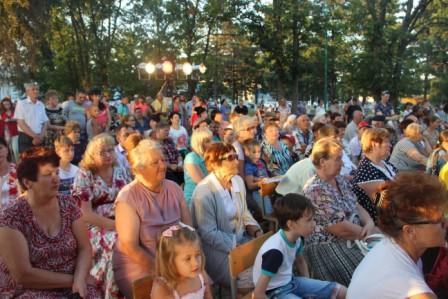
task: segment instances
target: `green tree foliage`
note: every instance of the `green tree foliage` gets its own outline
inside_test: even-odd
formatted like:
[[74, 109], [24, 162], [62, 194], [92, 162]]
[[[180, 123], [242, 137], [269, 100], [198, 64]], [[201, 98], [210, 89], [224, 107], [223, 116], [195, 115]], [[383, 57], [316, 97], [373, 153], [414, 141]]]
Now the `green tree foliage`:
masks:
[[174, 60], [179, 64], [188, 61], [194, 63], [205, 62], [208, 72], [198, 80], [186, 80], [189, 96], [195, 92], [205, 96], [217, 97], [224, 94], [237, 98], [247, 98], [261, 83], [262, 89], [293, 100], [322, 98], [324, 89], [324, 48], [328, 50], [328, 98], [341, 100], [351, 95], [378, 96], [383, 89], [390, 89], [393, 97], [418, 95], [440, 101], [444, 100], [448, 92], [447, 55], [448, 4], [443, 0], [392, 0], [282, 0], [262, 1], [240, 0], [107, 0], [103, 1], [83, 0], [5, 0], [0, 3], [0, 58], [4, 77], [18, 84], [30, 79], [37, 80], [46, 88], [54, 88], [63, 91], [99, 86], [105, 88], [120, 86], [128, 93], [155, 93], [160, 87], [161, 81], [139, 81], [137, 65], [142, 62], [158, 62], [164, 57]]

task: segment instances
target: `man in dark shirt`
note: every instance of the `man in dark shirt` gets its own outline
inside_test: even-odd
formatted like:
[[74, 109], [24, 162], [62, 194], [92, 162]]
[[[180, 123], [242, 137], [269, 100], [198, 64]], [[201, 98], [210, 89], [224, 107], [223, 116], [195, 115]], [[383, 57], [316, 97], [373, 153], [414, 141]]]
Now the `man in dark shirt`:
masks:
[[383, 91], [381, 96], [381, 100], [375, 107], [375, 115], [383, 115], [386, 119], [386, 121], [395, 121], [399, 120], [400, 116], [395, 114], [391, 103], [389, 102], [390, 94], [388, 91]]

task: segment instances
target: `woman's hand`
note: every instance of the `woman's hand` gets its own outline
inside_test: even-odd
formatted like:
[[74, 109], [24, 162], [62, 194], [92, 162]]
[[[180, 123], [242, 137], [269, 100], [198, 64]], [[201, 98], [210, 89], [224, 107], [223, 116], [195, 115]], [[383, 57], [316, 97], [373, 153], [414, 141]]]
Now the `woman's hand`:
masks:
[[375, 229], [375, 225], [373, 221], [369, 221], [363, 226], [360, 235], [360, 240], [362, 240], [366, 237], [372, 234]]
[[72, 290], [73, 293], [78, 293], [82, 298], [86, 298], [87, 294], [87, 284], [85, 279], [79, 279], [75, 278], [73, 283]]

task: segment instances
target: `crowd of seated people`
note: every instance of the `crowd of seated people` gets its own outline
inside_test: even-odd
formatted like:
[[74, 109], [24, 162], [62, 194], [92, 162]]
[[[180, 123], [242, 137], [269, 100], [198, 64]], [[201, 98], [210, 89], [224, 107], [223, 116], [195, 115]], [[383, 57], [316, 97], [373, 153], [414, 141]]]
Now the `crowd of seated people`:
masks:
[[[448, 202], [448, 125], [445, 110], [437, 110], [426, 103], [414, 106], [401, 117], [391, 105], [388, 92], [384, 92], [369, 116], [362, 103], [351, 100], [341, 110], [334, 104], [327, 113], [321, 104], [316, 111], [292, 115], [285, 100], [276, 112], [261, 108], [253, 112], [241, 103], [232, 109], [227, 102], [213, 103], [195, 96], [189, 101], [183, 96], [168, 98], [159, 93], [155, 98], [123, 96], [118, 103], [110, 101], [99, 89], [79, 90], [59, 104], [59, 92], [49, 90], [43, 103], [39, 99], [39, 86], [33, 83], [25, 86], [27, 98], [16, 103], [6, 98], [1, 103], [2, 115], [0, 127], [10, 133], [0, 135], [0, 298], [133, 298], [133, 283], [148, 276], [154, 283], [146, 298], [217, 298], [233, 284], [229, 268], [229, 252], [261, 236], [273, 227], [265, 217], [267, 213], [275, 218], [277, 228], [254, 255], [254, 265], [236, 277], [237, 297], [249, 294], [255, 298], [445, 298], [448, 289], [447, 278], [448, 252], [446, 248], [445, 213]], [[261, 196], [262, 187], [272, 181], [279, 183], [272, 194]]]

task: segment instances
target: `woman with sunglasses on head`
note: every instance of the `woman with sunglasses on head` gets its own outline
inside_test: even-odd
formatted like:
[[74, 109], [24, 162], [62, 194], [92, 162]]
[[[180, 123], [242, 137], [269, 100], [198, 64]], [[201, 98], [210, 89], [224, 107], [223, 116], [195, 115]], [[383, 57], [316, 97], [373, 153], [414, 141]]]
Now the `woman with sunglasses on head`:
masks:
[[348, 289], [347, 298], [352, 299], [374, 299], [378, 298], [387, 299], [403, 298], [414, 299], [433, 299], [437, 298], [425, 281], [422, 271], [421, 257], [426, 250], [433, 247], [445, 247], [446, 221], [444, 215], [448, 202], [448, 191], [436, 178], [422, 173], [415, 172], [413, 173], [401, 173], [392, 181], [386, 187], [379, 205], [378, 219], [380, 228], [387, 237], [371, 250], [357, 268]]
[[[243, 179], [238, 174], [238, 157], [233, 146], [221, 143], [214, 143], [209, 146], [204, 154], [205, 162], [210, 174], [197, 185], [192, 195], [192, 212], [193, 224], [199, 233], [206, 258], [206, 271], [214, 282], [219, 284], [230, 285], [230, 273], [225, 269], [228, 269], [228, 253], [239, 244], [244, 243], [253, 237], [257, 237], [263, 233], [259, 225], [252, 216], [247, 207], [246, 200], [246, 191]], [[238, 288], [245, 289], [253, 287], [252, 278], [252, 273], [244, 273], [239, 282]]]
[[94, 259], [92, 268], [90, 272], [95, 279], [97, 284], [102, 287], [105, 294], [105, 298], [117, 298], [119, 293], [113, 277], [112, 262], [112, 252], [117, 236], [115, 229], [115, 220], [114, 206], [116, 197], [119, 191], [130, 181], [126, 171], [121, 167], [117, 165], [115, 150], [115, 141], [108, 133], [102, 133], [92, 138], [88, 145], [83, 157], [79, 165], [80, 169], [75, 179], [72, 189], [72, 195], [78, 202], [81, 208], [85, 222], [89, 225], [89, 236], [92, 246]]

